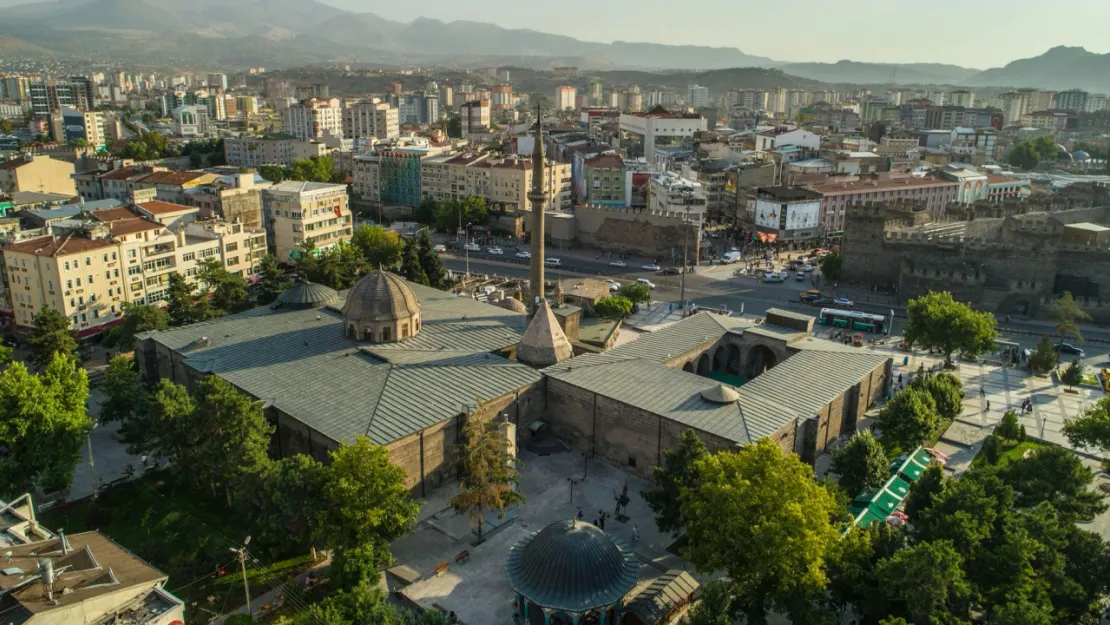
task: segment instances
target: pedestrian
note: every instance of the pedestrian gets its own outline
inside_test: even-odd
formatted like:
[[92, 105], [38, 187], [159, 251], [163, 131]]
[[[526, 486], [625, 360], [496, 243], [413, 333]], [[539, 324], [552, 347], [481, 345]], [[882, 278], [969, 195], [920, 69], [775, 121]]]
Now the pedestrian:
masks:
[[596, 517], [593, 521], [593, 525], [596, 527], [599, 526], [598, 520]]
[[582, 508], [578, 508], [577, 513], [577, 518], [578, 520], [582, 520], [584, 515]]
[[901, 385], [903, 381], [903, 377], [902, 373], [899, 373], [898, 378], [899, 385]]
[[606, 517], [602, 516], [599, 521], [599, 523], [598, 527], [603, 530], [604, 530], [605, 524], [605, 518]]
[[981, 396], [985, 396], [985, 387], [982, 385], [981, 384], [980, 390], [980, 394]]
[[986, 411], [990, 412], [990, 401], [988, 400], [986, 400]]
[[634, 525], [632, 529], [632, 540], [634, 541], [638, 541], [639, 539], [638, 526]]

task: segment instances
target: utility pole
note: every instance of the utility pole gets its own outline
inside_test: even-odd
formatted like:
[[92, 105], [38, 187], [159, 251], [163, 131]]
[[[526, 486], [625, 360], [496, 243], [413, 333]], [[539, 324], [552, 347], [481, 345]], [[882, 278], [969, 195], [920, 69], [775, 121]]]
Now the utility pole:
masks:
[[[98, 496], [98, 483], [96, 477], [92, 442], [91, 437], [92, 432], [91, 428], [87, 435], [88, 461], [92, 486], [92, 500], [95, 502]], [[97, 420], [93, 425], [93, 430], [100, 424]]]
[[246, 555], [246, 548], [250, 541], [250, 536], [247, 536], [243, 544], [239, 549], [229, 548], [229, 550], [236, 554], [241, 566], [241, 571], [244, 588], [245, 597], [248, 614], [253, 622], [253, 610], [250, 597], [249, 588], [245, 567]]
[[681, 276], [680, 302], [681, 310], [681, 317], [684, 318], [686, 314], [685, 285], [685, 280], [688, 267], [687, 251], [688, 243], [688, 221], [690, 209], [688, 205], [684, 217], [683, 231], [684, 235], [683, 250], [683, 264]]

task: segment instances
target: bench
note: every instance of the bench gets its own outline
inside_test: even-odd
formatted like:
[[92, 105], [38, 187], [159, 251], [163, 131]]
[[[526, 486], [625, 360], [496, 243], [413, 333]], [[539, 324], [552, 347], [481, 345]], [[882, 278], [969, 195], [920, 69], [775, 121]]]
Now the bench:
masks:
[[468, 561], [470, 556], [469, 551], [464, 550], [455, 555], [455, 561], [457, 564], [462, 563]]
[[435, 569], [435, 573], [437, 576], [442, 574], [447, 571], [449, 567], [447, 562], [443, 562], [437, 565]]

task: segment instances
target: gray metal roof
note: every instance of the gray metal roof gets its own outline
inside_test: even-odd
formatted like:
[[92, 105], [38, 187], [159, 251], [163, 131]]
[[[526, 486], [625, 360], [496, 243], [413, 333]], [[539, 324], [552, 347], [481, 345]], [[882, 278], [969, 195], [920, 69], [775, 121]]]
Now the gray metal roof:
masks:
[[555, 521], [543, 529], [524, 538], [511, 548], [506, 564], [506, 574], [513, 589], [541, 607], [575, 613], [606, 607], [617, 603], [634, 587], [638, 579], [640, 563], [636, 555], [628, 546], [591, 524], [574, 520]]
[[[517, 343], [526, 325], [528, 316], [410, 283], [422, 304], [422, 331], [407, 341], [386, 344], [357, 342], [344, 336], [342, 315], [331, 308], [298, 310], [261, 308], [207, 322], [144, 335], [184, 355], [188, 365], [200, 371], [219, 375], [245, 392], [275, 406], [332, 440], [350, 442], [358, 435], [367, 435], [375, 444], [385, 444], [473, 408], [476, 398], [491, 399], [530, 385], [540, 379], [538, 371], [490, 353]], [[207, 337], [207, 345], [200, 345], [200, 338]]]
[[771, 399], [785, 406], [793, 413], [802, 418], [810, 418], [866, 375], [886, 361], [888, 357], [870, 353], [856, 348], [855, 352], [805, 350], [792, 356], [743, 386], [741, 392], [742, 397], [754, 397]]
[[677, 569], [670, 569], [633, 597], [626, 601], [626, 611], [637, 614], [644, 623], [660, 623], [676, 608], [686, 604], [701, 585], [688, 573]]
[[284, 305], [294, 308], [308, 308], [321, 307], [338, 301], [338, 294], [335, 290], [323, 285], [309, 282], [300, 282], [287, 289], [278, 296], [278, 300]]
[[666, 362], [698, 347], [718, 340], [729, 331], [755, 327], [754, 320], [737, 317], [728, 317], [703, 311], [660, 330], [646, 335], [607, 352], [614, 355], [635, 357], [656, 362]]

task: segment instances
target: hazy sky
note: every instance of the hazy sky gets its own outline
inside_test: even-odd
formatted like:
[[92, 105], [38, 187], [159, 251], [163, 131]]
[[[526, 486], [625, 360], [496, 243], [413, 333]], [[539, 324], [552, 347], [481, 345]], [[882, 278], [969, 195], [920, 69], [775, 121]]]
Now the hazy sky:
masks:
[[359, 12], [372, 12], [389, 19], [408, 21], [418, 17], [489, 22], [512, 28], [529, 28], [594, 41], [646, 41], [671, 44], [694, 44], [735, 47], [747, 53], [783, 60], [836, 61], [842, 59], [882, 62], [944, 62], [979, 68], [997, 67], [1012, 60], [1038, 55], [1056, 45], [1082, 46], [1098, 54], [1110, 51], [1107, 33], [1110, 26], [1110, 0], [931, 0], [919, 3], [908, 0], [779, 0], [755, 2], [746, 0], [482, 0], [474, 3], [458, 0], [320, 0], [338, 7]]

